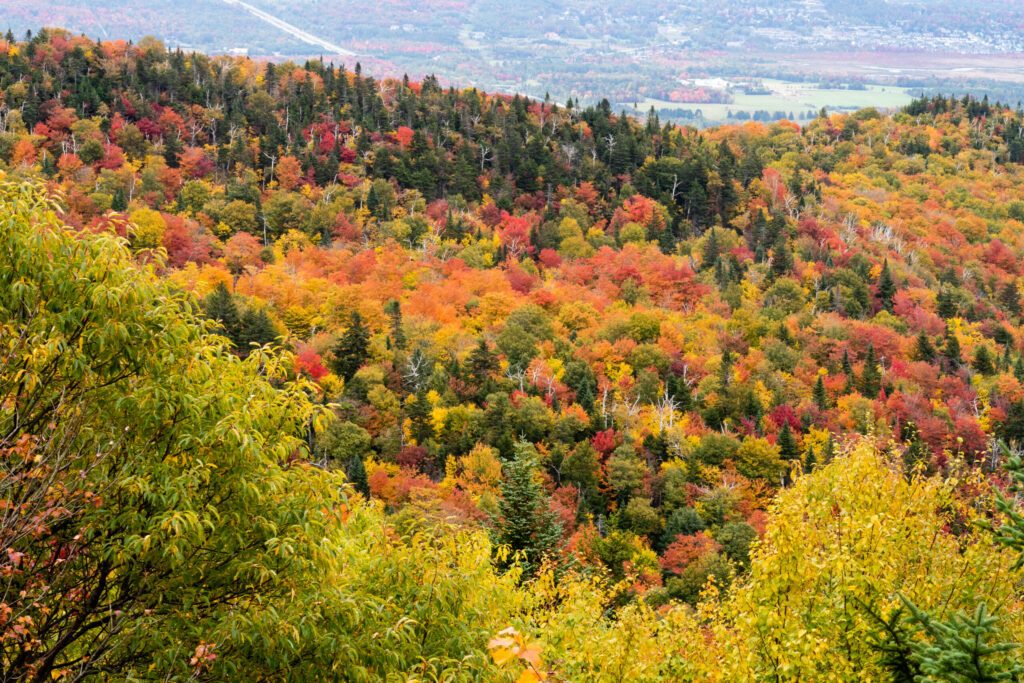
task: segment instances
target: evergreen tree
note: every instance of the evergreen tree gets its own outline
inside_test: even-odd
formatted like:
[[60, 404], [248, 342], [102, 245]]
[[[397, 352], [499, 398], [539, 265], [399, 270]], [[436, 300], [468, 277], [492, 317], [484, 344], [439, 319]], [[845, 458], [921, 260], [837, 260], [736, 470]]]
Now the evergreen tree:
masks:
[[471, 353], [467, 362], [467, 368], [470, 381], [477, 390], [478, 396], [486, 396], [492, 389], [494, 384], [493, 375], [497, 370], [499, 366], [497, 358], [483, 337], [481, 336], [476, 347]]
[[869, 344], [860, 381], [860, 391], [866, 398], [875, 398], [881, 389], [881, 375], [873, 344]]
[[207, 317], [219, 323], [221, 333], [238, 346], [239, 312], [233, 296], [223, 282], [219, 282], [214, 289], [206, 298], [202, 304]]
[[434, 436], [434, 430], [430, 405], [425, 387], [421, 386], [414, 395], [414, 399], [407, 404], [406, 414], [410, 421], [410, 434], [417, 444], [424, 447]]
[[386, 304], [385, 309], [391, 320], [391, 340], [396, 349], [406, 349], [407, 340], [403, 328], [401, 306], [399, 300], [391, 300]]
[[972, 366], [975, 371], [983, 375], [990, 375], [995, 373], [996, 369], [990, 351], [986, 345], [982, 344], [976, 348], [972, 364]]
[[251, 346], [255, 344], [260, 346], [273, 343], [281, 336], [280, 331], [270, 318], [265, 309], [259, 309], [249, 308], [243, 313], [238, 327], [237, 344], [239, 352], [247, 356]]
[[817, 467], [817, 457], [814, 447], [809, 448], [804, 460], [804, 473], [810, 473]]
[[780, 235], [773, 246], [772, 255], [772, 259], [770, 271], [773, 276], [778, 277], [782, 276], [790, 272], [794, 264], [792, 254], [787, 240], [784, 235]]
[[896, 285], [892, 277], [888, 262], [889, 261], [885, 260], [880, 275], [878, 285], [878, 291], [879, 301], [883, 309], [891, 313], [893, 312], [893, 298], [896, 292]]
[[1019, 293], [1016, 283], [1011, 281], [1000, 290], [998, 300], [1005, 311], [1012, 317], [1019, 317], [1022, 311]]
[[777, 445], [779, 449], [780, 457], [787, 461], [793, 461], [799, 459], [799, 447], [788, 422], [783, 424], [777, 438]]
[[345, 463], [344, 470], [347, 479], [357, 491], [368, 498], [370, 496], [370, 492], [367, 475], [364, 462], [362, 457], [358, 455], [354, 455]]
[[1015, 681], [1024, 671], [1024, 667], [1009, 654], [1019, 648], [1019, 644], [998, 641], [1003, 634], [998, 618], [988, 613], [987, 603], [981, 602], [970, 616], [959, 611], [944, 619], [940, 619], [920, 609], [912, 602], [901, 595], [902, 600], [911, 613], [911, 621], [921, 626], [926, 638], [913, 643], [914, 656], [923, 675], [917, 680], [936, 681], [952, 681], [966, 683], [994, 683]]
[[936, 299], [937, 314], [944, 319], [954, 318], [958, 312], [958, 306], [951, 292], [946, 287], [942, 287], [939, 292]]
[[927, 334], [923, 330], [917, 335], [916, 346], [916, 356], [918, 360], [930, 363], [934, 361], [936, 356], [936, 351]]
[[846, 378], [846, 383], [844, 393], [848, 394], [854, 391], [855, 385], [854, 379], [854, 374], [851, 361], [850, 361], [848, 349], [844, 349], [841, 361], [841, 369]]
[[537, 451], [531, 443], [520, 441], [514, 445], [514, 458], [505, 465], [505, 476], [501, 486], [502, 497], [499, 506], [500, 523], [497, 528], [497, 545], [508, 547], [517, 557], [512, 557], [512, 561], [520, 560], [527, 578], [536, 573], [544, 559], [555, 551], [560, 541], [562, 530], [561, 524], [550, 508], [548, 498], [537, 477]]
[[953, 332], [951, 327], [947, 325], [944, 342], [943, 355], [946, 360], [949, 370], [954, 371], [962, 365], [962, 354], [960, 344], [957, 335]]
[[351, 312], [349, 326], [334, 346], [333, 353], [332, 369], [347, 381], [351, 379], [366, 360], [369, 346], [369, 331], [358, 312]]
[[813, 388], [813, 399], [818, 409], [823, 411], [829, 409], [829, 402], [822, 375], [819, 374]]

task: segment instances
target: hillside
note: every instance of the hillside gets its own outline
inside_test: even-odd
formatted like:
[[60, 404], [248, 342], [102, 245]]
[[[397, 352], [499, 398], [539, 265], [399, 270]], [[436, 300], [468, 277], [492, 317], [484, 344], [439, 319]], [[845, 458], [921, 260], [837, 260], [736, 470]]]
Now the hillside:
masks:
[[[132, 0], [0, 0], [1, 30], [12, 29], [18, 37], [41, 26], [62, 26], [98, 39], [160, 37], [170, 46], [210, 53], [244, 53], [261, 58], [304, 60], [322, 55], [354, 65], [355, 59], [378, 75], [436, 74], [446, 82], [538, 97], [550, 92], [560, 102], [571, 96], [592, 104], [604, 98], [627, 107], [647, 99], [664, 101], [660, 108], [702, 109], [707, 121], [723, 121], [726, 113], [700, 107], [711, 102], [742, 103], [743, 87], [755, 79], [779, 79], [811, 91], [810, 96], [784, 104], [767, 100], [757, 102], [747, 113], [848, 107], [888, 106], [894, 91], [984, 93], [1013, 103], [1021, 99], [1024, 85], [1019, 66], [1024, 44], [1024, 6], [999, 0], [918, 0], [851, 2], [847, 0], [727, 0], [711, 3], [696, 0], [626, 3], [603, 0], [525, 0], [512, 4], [490, 0], [361, 3], [355, 0], [149, 0], [143, 3]], [[723, 79], [739, 85], [707, 91], [693, 81]]]
[[51, 29], [26, 42], [0, 42], [0, 243], [9, 269], [1, 274], [0, 495], [4, 516], [0, 571], [19, 590], [0, 600], [4, 681], [88, 675], [250, 680], [278, 676], [362, 680], [809, 680], [951, 675], [970, 643], [950, 636], [976, 629], [984, 670], [1015, 675], [1009, 646], [1024, 638], [1019, 559], [1024, 524], [1004, 491], [1023, 476], [1014, 450], [1024, 439], [1024, 334], [1021, 299], [1024, 246], [1024, 114], [984, 99], [923, 99], [890, 116], [869, 110], [793, 122], [694, 129], [616, 115], [606, 102], [587, 108], [370, 76], [319, 62], [275, 64], [167, 50], [156, 40], [100, 42]]

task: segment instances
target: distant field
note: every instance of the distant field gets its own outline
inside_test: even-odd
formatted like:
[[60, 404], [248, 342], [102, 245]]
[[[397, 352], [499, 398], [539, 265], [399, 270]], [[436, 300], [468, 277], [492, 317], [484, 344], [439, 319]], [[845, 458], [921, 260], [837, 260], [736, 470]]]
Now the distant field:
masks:
[[[713, 104], [681, 103], [649, 98], [636, 103], [639, 110], [646, 111], [652, 106], [658, 109], [701, 109], [706, 120], [725, 120], [730, 112], [735, 113], [744, 111], [750, 114], [760, 110], [771, 112], [783, 111], [797, 115], [808, 110], [818, 111], [823, 107], [830, 109], [857, 109], [867, 107], [890, 109], [904, 106], [912, 100], [915, 94], [912, 89], [890, 86], [868, 85], [866, 90], [820, 89], [814, 82], [790, 82], [764, 78], [763, 83], [772, 93], [765, 95], [748, 95], [740, 91], [734, 92], [734, 102], [730, 104]], [[634, 103], [619, 104], [629, 109]]]

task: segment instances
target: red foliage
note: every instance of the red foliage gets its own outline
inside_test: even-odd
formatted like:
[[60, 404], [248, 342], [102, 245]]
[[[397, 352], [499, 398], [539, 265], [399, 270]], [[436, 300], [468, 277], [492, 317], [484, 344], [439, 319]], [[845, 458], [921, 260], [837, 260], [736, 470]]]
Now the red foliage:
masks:
[[328, 373], [327, 369], [323, 365], [321, 357], [310, 346], [303, 346], [295, 356], [295, 368], [297, 372], [307, 375], [315, 381], [319, 380]]
[[681, 574], [690, 563], [710, 553], [720, 551], [721, 545], [703, 531], [690, 535], [677, 535], [675, 539], [666, 549], [659, 561], [664, 571], [674, 574]]

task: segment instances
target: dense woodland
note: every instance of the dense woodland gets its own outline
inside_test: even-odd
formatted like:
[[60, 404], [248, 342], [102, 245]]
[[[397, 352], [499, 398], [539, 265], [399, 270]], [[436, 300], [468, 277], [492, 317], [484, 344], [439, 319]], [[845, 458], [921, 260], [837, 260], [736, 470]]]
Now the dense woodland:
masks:
[[299, 66], [167, 51], [157, 40], [103, 43], [51, 29], [23, 41], [0, 41], [0, 519], [0, 680], [103, 678], [246, 680], [273, 678], [365, 680], [815, 680], [1020, 681], [1024, 520], [1013, 500], [1024, 474], [1016, 449], [1024, 440], [1024, 329], [1021, 325], [1024, 237], [1024, 114], [984, 100], [934, 98], [889, 116], [875, 111], [697, 131], [591, 107], [441, 88], [436, 81], [381, 80], [316, 61]]

